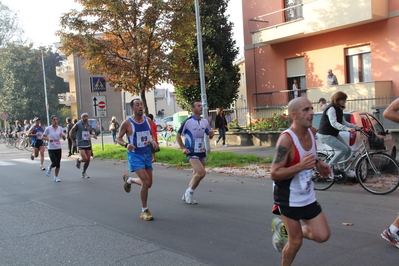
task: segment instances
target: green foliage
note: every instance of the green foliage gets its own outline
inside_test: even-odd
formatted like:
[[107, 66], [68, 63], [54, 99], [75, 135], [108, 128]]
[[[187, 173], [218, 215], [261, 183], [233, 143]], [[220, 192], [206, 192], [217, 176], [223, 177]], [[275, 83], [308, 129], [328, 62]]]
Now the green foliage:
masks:
[[[235, 42], [232, 38], [232, 23], [228, 21], [228, 17], [224, 15], [226, 11], [228, 0], [200, 0], [200, 11], [202, 38], [204, 66], [205, 70], [205, 86], [207, 97], [208, 107], [212, 109], [219, 108], [228, 108], [237, 98], [240, 77], [239, 72], [239, 68], [233, 64], [239, 50], [235, 46]], [[195, 99], [201, 99], [201, 91], [199, 77], [199, 64], [197, 43], [195, 25], [191, 24], [191, 32], [185, 31], [186, 34], [190, 34], [186, 39], [184, 44], [180, 44], [174, 48], [174, 53], [178, 53], [181, 57], [172, 59], [175, 65], [180, 64], [176, 75], [171, 77], [171, 79], [175, 86], [175, 90], [179, 106], [185, 110], [189, 110], [189, 103]], [[194, 17], [194, 10], [192, 2], [191, 16]]]
[[[270, 163], [272, 160], [272, 158], [264, 158], [253, 155], [240, 155], [229, 152], [211, 152], [207, 157], [207, 167], [220, 167], [243, 166], [253, 164], [261, 164]], [[175, 166], [185, 166], [189, 165], [184, 154], [180, 151], [182, 150], [165, 147], [161, 147], [161, 151], [156, 154], [157, 162], [162, 163], [166, 163]], [[118, 145], [106, 144], [105, 143], [103, 152], [101, 144], [94, 144], [93, 147], [93, 151], [96, 157], [96, 158], [113, 159], [122, 160], [126, 160], [126, 149]]]
[[228, 123], [228, 128], [239, 128], [238, 120], [237, 119], [233, 119], [232, 121]]
[[68, 117], [72, 118], [73, 116], [71, 109], [68, 107], [64, 107], [66, 106], [59, 108], [56, 114], [58, 118], [59, 125], [63, 127], [65, 127], [66, 123], [66, 118]]
[[291, 123], [288, 116], [284, 114], [282, 115], [278, 115], [274, 112], [271, 118], [262, 118], [254, 120], [253, 121], [250, 126], [246, 128], [249, 129], [253, 131], [275, 131], [283, 129], [287, 129], [290, 125]]
[[[33, 49], [31, 45], [27, 46], [13, 44], [9, 44], [5, 47], [0, 49], [0, 112], [9, 114], [9, 121], [31, 119], [37, 116], [42, 117], [42, 124], [46, 123], [46, 112], [44, 86], [42, 64], [42, 50]], [[46, 83], [49, 107], [49, 113], [53, 114], [57, 113], [57, 108], [59, 107], [58, 96], [58, 92], [64, 90], [67, 86], [62, 79], [55, 75], [55, 64], [60, 63], [56, 60], [47, 60], [47, 58], [59, 58], [58, 55], [52, 53], [50, 49], [45, 52]]]

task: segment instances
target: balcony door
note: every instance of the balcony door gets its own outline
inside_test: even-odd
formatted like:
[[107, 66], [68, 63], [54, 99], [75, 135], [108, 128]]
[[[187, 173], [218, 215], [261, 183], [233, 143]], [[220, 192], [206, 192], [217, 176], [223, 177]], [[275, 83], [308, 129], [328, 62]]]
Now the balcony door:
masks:
[[300, 19], [303, 17], [302, 8], [302, 0], [284, 0], [285, 14], [285, 20], [286, 22], [293, 21]]
[[371, 66], [371, 52], [370, 45], [362, 46], [346, 49], [347, 73], [347, 83], [355, 83], [372, 81]]
[[[296, 95], [299, 97], [306, 97], [306, 82], [305, 65], [305, 61], [304, 57], [298, 57], [294, 58], [288, 59], [286, 61], [287, 87], [286, 90], [289, 90], [289, 100], [293, 99]], [[297, 84], [299, 85], [299, 89], [298, 93], [295, 94], [293, 90], [294, 80], [297, 80]]]

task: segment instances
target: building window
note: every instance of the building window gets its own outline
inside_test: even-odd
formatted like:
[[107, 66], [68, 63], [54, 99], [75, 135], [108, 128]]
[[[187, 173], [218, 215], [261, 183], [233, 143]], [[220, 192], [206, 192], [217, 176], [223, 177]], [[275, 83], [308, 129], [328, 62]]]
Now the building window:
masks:
[[285, 20], [286, 22], [290, 21], [294, 21], [300, 19], [302, 19], [302, 4], [302, 0], [285, 0], [284, 3], [284, 7], [286, 8], [285, 13]]
[[347, 83], [355, 83], [372, 81], [371, 68], [371, 54], [370, 45], [363, 46], [346, 49], [347, 74]]
[[[287, 85], [287, 90], [290, 90], [288, 99], [290, 100], [296, 97], [306, 97], [306, 77], [305, 58], [303, 57], [299, 57], [295, 58], [287, 59], [286, 62]], [[298, 93], [294, 91], [294, 80], [296, 80], [298, 85], [295, 87], [299, 89]]]

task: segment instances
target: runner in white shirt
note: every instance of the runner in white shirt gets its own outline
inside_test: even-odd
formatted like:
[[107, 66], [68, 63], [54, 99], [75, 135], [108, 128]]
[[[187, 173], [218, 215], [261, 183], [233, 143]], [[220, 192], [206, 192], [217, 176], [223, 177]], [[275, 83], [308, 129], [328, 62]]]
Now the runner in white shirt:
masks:
[[58, 177], [60, 167], [60, 163], [62, 155], [61, 143], [60, 141], [61, 139], [66, 140], [66, 136], [63, 133], [62, 127], [58, 126], [58, 117], [54, 115], [51, 118], [52, 125], [46, 128], [43, 135], [43, 139], [48, 140], [49, 144], [48, 145], [48, 151], [51, 162], [50, 166], [48, 166], [46, 173], [47, 176], [50, 177], [52, 168], [55, 168], [54, 182], [58, 182], [62, 181]]

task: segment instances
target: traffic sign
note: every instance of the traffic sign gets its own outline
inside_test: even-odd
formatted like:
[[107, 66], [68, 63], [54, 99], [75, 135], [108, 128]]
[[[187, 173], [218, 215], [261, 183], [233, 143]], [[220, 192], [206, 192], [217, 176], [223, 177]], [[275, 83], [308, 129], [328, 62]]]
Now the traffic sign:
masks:
[[8, 119], [8, 114], [4, 113], [1, 115], [2, 120], [3, 119]]
[[102, 96], [98, 95], [99, 96], [92, 96], [93, 110], [94, 117], [107, 117], [106, 98], [106, 96]]
[[94, 92], [105, 92], [106, 90], [106, 83], [105, 78], [101, 77], [91, 77], [90, 79], [91, 87], [91, 91]]

